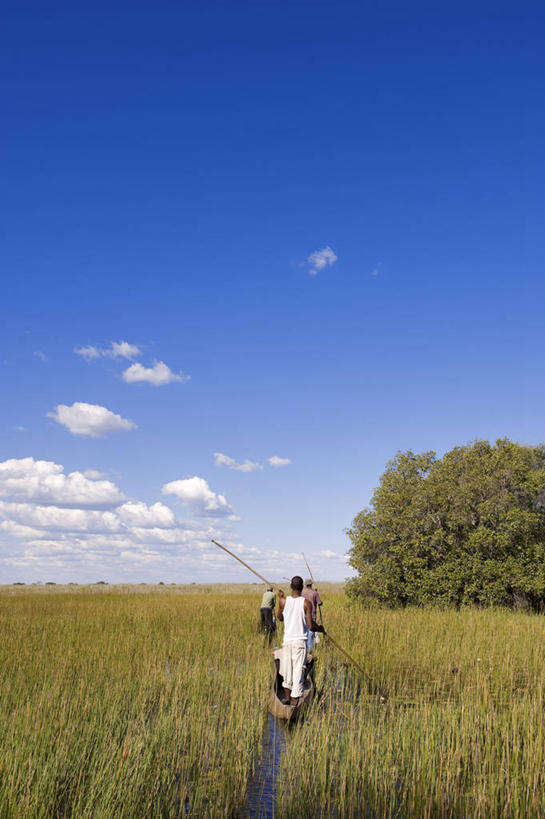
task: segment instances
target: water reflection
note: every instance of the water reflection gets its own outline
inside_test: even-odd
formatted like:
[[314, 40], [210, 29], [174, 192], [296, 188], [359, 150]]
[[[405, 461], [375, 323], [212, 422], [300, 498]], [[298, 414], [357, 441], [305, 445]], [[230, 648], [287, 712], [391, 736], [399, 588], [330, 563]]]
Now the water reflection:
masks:
[[277, 786], [281, 757], [289, 739], [289, 729], [269, 713], [264, 733], [261, 758], [253, 775], [248, 784], [246, 804], [245, 810], [243, 815], [252, 819], [274, 819], [276, 812], [276, 800]]

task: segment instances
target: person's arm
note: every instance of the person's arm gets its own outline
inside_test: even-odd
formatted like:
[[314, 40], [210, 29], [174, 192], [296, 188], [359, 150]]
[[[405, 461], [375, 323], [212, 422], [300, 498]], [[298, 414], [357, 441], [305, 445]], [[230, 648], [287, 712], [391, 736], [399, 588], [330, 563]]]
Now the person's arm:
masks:
[[286, 597], [282, 589], [278, 589], [278, 594], [279, 602], [278, 607], [277, 618], [279, 621], [283, 621], [283, 612], [285, 604]]
[[322, 606], [323, 604], [323, 603], [320, 598], [318, 591], [316, 589], [316, 603], [318, 606]]
[[314, 631], [316, 629], [314, 628], [315, 624], [312, 620], [312, 606], [310, 602], [307, 598], [304, 598], [304, 608], [306, 623], [307, 626], [310, 631]]
[[309, 630], [315, 632], [325, 633], [324, 628], [312, 620], [312, 605], [310, 601], [305, 598], [304, 608], [305, 614], [306, 624]]

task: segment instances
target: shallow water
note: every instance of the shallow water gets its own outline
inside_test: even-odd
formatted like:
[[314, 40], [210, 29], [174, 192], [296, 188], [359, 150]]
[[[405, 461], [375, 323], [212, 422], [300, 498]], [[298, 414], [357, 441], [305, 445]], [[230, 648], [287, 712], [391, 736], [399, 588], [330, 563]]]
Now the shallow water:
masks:
[[267, 721], [264, 732], [261, 758], [248, 784], [245, 810], [242, 816], [252, 819], [274, 819], [276, 812], [276, 804], [277, 786], [280, 767], [281, 756], [289, 740], [289, 730], [287, 726], [274, 718], [271, 714], [267, 714]]

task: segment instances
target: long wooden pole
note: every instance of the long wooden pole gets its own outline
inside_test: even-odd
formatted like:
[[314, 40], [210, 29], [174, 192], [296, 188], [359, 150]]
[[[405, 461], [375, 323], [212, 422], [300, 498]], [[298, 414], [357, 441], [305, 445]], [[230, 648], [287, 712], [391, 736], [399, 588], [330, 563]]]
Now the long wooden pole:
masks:
[[[315, 584], [314, 578], [308, 562], [303, 552], [303, 557], [309, 573], [311, 581], [312, 581], [313, 585]], [[321, 604], [318, 608], [320, 617], [320, 624], [323, 625], [323, 617], [322, 613]]]
[[[375, 686], [374, 682], [370, 676], [356, 661], [348, 652], [344, 649], [333, 639], [329, 633], [325, 634], [330, 643], [352, 663], [368, 681], [371, 685]], [[309, 572], [310, 577], [314, 585], [314, 578], [309, 564], [304, 554], [302, 554]], [[386, 700], [386, 694], [381, 689], [376, 686], [378, 692], [382, 700]], [[322, 622], [322, 613], [320, 607], [320, 618]]]
[[[387, 698], [385, 693], [375, 686], [374, 682], [370, 676], [354, 659], [348, 652], [344, 649], [327, 633], [326, 636], [330, 643], [353, 664], [367, 680], [372, 685], [376, 687], [381, 699], [385, 700]], [[236, 560], [243, 565], [267, 585], [271, 586], [273, 585], [244, 561], [217, 541], [212, 538], [213, 543]], [[312, 574], [305, 557], [305, 561], [312, 579]]]
[[302, 554], [309, 573], [311, 579], [313, 584], [315, 583], [314, 578], [308, 562], [303, 552]]
[[236, 560], [244, 566], [255, 575], [264, 582], [267, 586], [273, 586], [273, 585], [244, 561], [217, 541], [212, 539], [211, 543], [213, 543]]

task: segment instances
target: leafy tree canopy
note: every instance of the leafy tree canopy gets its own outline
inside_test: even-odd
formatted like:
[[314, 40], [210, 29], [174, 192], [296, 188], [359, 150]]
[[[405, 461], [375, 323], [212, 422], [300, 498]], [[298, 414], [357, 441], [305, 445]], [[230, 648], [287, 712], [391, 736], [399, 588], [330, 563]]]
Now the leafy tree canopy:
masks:
[[456, 447], [438, 459], [433, 451], [423, 453], [401, 452], [389, 463], [372, 498], [371, 506], [357, 515], [348, 531], [351, 541], [350, 564], [359, 574], [347, 584], [352, 597], [393, 605], [422, 604], [462, 605], [466, 604], [524, 606], [540, 610], [545, 604], [545, 446], [521, 446], [507, 439], [500, 439], [494, 445], [480, 440], [466, 446]]

